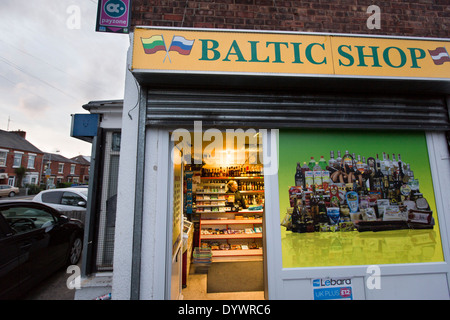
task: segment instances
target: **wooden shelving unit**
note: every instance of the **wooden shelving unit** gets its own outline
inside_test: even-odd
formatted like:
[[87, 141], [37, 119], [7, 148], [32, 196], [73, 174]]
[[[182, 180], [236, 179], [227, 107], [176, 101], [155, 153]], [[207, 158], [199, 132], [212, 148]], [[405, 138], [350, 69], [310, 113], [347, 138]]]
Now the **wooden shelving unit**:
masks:
[[[243, 210], [238, 212], [222, 211], [218, 211], [224, 209], [226, 199], [219, 199], [220, 196], [226, 196], [225, 190], [225, 182], [231, 179], [238, 180], [246, 180], [263, 181], [263, 177], [201, 177], [202, 184], [196, 193], [197, 204], [197, 208], [204, 211], [196, 210], [201, 214], [200, 221], [199, 247], [204, 242], [216, 241], [220, 243], [227, 243], [231, 248], [233, 244], [246, 244], [257, 241], [261, 242], [263, 236], [262, 232], [245, 232], [245, 230], [254, 230], [255, 226], [262, 229], [263, 219], [263, 210]], [[249, 260], [262, 259], [263, 251], [262, 247], [253, 249], [240, 249], [212, 250], [212, 262], [227, 261], [245, 261]], [[221, 230], [226, 233], [214, 234], [205, 234], [201, 231], [206, 229], [217, 230]], [[264, 194], [264, 190], [249, 190], [247, 191], [239, 191], [243, 194]], [[235, 219], [236, 215], [248, 218]], [[224, 183], [209, 183], [209, 181], [219, 181]], [[205, 196], [211, 198], [205, 200]], [[228, 230], [234, 230], [229, 233]], [[214, 205], [208, 203], [215, 203]]]

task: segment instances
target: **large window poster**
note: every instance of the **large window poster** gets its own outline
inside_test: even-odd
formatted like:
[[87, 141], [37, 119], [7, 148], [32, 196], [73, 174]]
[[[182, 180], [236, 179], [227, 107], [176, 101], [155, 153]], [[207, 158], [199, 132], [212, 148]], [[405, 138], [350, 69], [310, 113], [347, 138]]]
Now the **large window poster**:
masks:
[[279, 187], [281, 235], [283, 268], [410, 263], [436, 262], [443, 261], [443, 256], [425, 134], [421, 132], [304, 129], [300, 130], [280, 130], [279, 141]]

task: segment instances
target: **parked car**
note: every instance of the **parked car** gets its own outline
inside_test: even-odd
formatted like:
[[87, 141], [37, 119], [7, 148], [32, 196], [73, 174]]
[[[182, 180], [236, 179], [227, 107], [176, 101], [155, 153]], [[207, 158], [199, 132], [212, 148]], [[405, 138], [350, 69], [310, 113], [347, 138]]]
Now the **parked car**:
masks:
[[88, 194], [88, 188], [75, 188], [65, 188], [53, 189], [42, 191], [36, 195], [33, 199], [33, 201], [44, 203], [58, 210], [63, 212], [72, 211], [86, 211], [87, 200]]
[[9, 197], [13, 197], [17, 194], [19, 193], [19, 188], [8, 185], [0, 185], [0, 197], [9, 196]]
[[68, 218], [49, 206], [31, 201], [9, 201], [0, 201], [0, 299], [13, 299], [18, 298], [42, 280], [61, 268], [68, 265], [77, 264], [80, 258], [82, 249], [82, 241], [84, 232], [83, 225], [80, 221]]

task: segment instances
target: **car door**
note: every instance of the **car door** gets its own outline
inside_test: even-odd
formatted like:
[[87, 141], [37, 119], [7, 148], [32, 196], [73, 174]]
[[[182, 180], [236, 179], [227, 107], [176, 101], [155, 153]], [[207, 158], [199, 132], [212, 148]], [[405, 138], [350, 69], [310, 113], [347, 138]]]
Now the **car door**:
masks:
[[65, 211], [85, 211], [86, 209], [84, 205], [84, 207], [79, 205], [81, 203], [86, 203], [85, 199], [79, 195], [73, 192], [67, 191], [66, 191], [62, 194], [61, 201], [61, 209]]
[[51, 264], [51, 259], [48, 248], [50, 244], [51, 237], [48, 231], [51, 226], [55, 223], [55, 218], [48, 212], [32, 205], [14, 205], [0, 209], [1, 214], [8, 224], [11, 232], [7, 238], [10, 247], [16, 247], [18, 268], [19, 268], [18, 279], [18, 284], [21, 291], [25, 291], [48, 275], [54, 269]]
[[0, 197], [6, 196], [7, 194], [7, 189], [6, 191], [7, 186], [1, 185], [0, 188]]
[[3, 216], [0, 213], [0, 299], [6, 299], [9, 297], [14, 298], [19, 292], [19, 256], [18, 243], [12, 238], [13, 233], [7, 224]]

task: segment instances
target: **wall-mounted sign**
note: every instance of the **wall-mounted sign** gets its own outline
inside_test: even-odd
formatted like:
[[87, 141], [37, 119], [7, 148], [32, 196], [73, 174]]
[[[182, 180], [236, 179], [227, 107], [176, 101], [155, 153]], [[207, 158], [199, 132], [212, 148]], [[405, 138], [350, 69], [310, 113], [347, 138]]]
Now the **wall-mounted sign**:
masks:
[[242, 74], [302, 75], [361, 76], [367, 77], [423, 79], [428, 78], [450, 80], [450, 41], [436, 41], [436, 40], [353, 36], [265, 32], [237, 32], [222, 30], [195, 31], [182, 29], [161, 29], [140, 27], [135, 29], [134, 36], [132, 68], [134, 72], [166, 72]]
[[130, 22], [131, 4], [131, 0], [99, 0], [98, 3], [97, 19], [96, 26], [96, 31], [102, 32], [121, 33], [129, 33]]
[[311, 281], [314, 300], [353, 300], [352, 285], [352, 278], [339, 278], [335, 279], [331, 278], [318, 278]]

